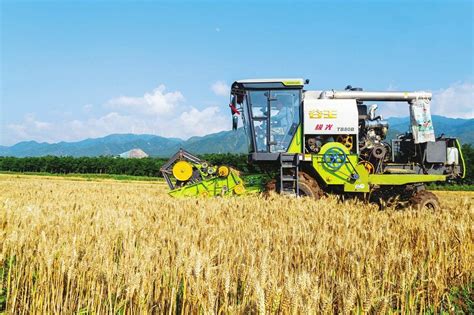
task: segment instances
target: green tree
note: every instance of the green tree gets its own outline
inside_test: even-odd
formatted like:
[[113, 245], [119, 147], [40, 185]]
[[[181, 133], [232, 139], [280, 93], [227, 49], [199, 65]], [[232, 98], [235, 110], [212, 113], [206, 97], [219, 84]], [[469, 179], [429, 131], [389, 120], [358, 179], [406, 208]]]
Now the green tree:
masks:
[[470, 184], [474, 183], [474, 170], [472, 166], [473, 166], [474, 160], [474, 147], [470, 144], [464, 144], [462, 147], [462, 151], [464, 160], [466, 167], [466, 175], [464, 181], [465, 183]]

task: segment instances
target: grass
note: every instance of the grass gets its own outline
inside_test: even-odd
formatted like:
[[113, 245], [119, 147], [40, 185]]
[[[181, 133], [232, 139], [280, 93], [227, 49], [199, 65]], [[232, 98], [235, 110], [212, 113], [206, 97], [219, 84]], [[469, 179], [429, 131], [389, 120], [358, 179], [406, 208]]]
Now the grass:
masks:
[[474, 314], [474, 282], [472, 282], [463, 287], [456, 287], [451, 289], [448, 297], [446, 305], [444, 306], [446, 310], [453, 310], [455, 314]]
[[109, 174], [92, 174], [72, 173], [64, 174], [41, 172], [18, 172], [0, 171], [0, 174], [9, 175], [26, 175], [33, 176], [56, 177], [74, 179], [76, 178], [88, 180], [95, 180], [110, 179], [114, 180], [137, 181], [164, 181], [163, 177], [138, 176], [129, 175]]
[[[164, 182], [164, 179], [161, 177], [139, 176], [126, 175], [110, 174], [84, 174], [74, 173], [62, 174], [58, 174], [43, 172], [18, 172], [0, 171], [0, 176], [1, 174], [8, 175], [30, 175], [37, 176], [56, 177], [74, 179], [96, 180], [107, 179], [129, 181], [153, 181]], [[474, 191], [474, 185], [470, 184], [450, 184], [442, 185], [430, 184], [426, 187], [430, 190], [445, 191]], [[245, 175], [245, 181], [256, 182], [260, 182], [261, 175], [257, 174]]]
[[474, 185], [470, 184], [451, 184], [441, 185], [432, 184], [428, 185], [428, 190], [450, 191], [474, 191]]
[[15, 176], [2, 175], [0, 179], [0, 243], [1, 289], [5, 298], [4, 309], [7, 313], [259, 313], [438, 313], [470, 310], [474, 277], [474, 194], [469, 192], [436, 192], [441, 200], [442, 211], [435, 213], [428, 211], [380, 211], [374, 206], [353, 202], [339, 203], [334, 197], [320, 201], [272, 196], [266, 199], [256, 196], [236, 198], [194, 199], [173, 199], [167, 195], [165, 187], [150, 182], [98, 181], [74, 180], [53, 177]]

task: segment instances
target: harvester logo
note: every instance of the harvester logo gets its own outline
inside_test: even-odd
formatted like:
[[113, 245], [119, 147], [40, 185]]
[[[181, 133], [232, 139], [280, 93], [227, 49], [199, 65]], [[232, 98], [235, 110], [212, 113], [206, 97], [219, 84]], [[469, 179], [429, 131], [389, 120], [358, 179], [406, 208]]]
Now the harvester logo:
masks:
[[337, 111], [335, 110], [310, 110], [309, 113], [309, 118], [312, 119], [336, 119], [337, 117]]
[[315, 126], [315, 130], [321, 131], [324, 130], [324, 131], [329, 130], [329, 131], [332, 130], [333, 124], [328, 124], [324, 125], [322, 124], [318, 124]]

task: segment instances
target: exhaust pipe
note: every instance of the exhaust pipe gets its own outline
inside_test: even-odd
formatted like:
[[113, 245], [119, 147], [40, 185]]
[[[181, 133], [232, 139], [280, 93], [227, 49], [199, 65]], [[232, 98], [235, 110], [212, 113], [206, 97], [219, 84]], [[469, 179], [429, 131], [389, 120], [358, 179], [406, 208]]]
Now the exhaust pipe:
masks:
[[431, 100], [432, 96], [432, 93], [423, 91], [417, 92], [381, 92], [359, 91], [348, 91], [350, 90], [342, 91], [330, 90], [321, 92], [319, 99], [356, 99], [362, 101], [406, 101], [410, 103], [415, 100], [420, 99], [424, 99]]

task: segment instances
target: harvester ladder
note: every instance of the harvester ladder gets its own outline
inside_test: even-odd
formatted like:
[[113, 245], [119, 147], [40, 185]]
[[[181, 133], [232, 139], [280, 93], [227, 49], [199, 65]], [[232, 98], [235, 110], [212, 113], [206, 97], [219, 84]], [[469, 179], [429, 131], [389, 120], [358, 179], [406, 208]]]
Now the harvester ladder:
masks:
[[299, 165], [299, 159], [297, 154], [280, 153], [279, 160], [280, 158], [280, 193], [284, 195], [297, 196], [299, 189], [298, 173]]

